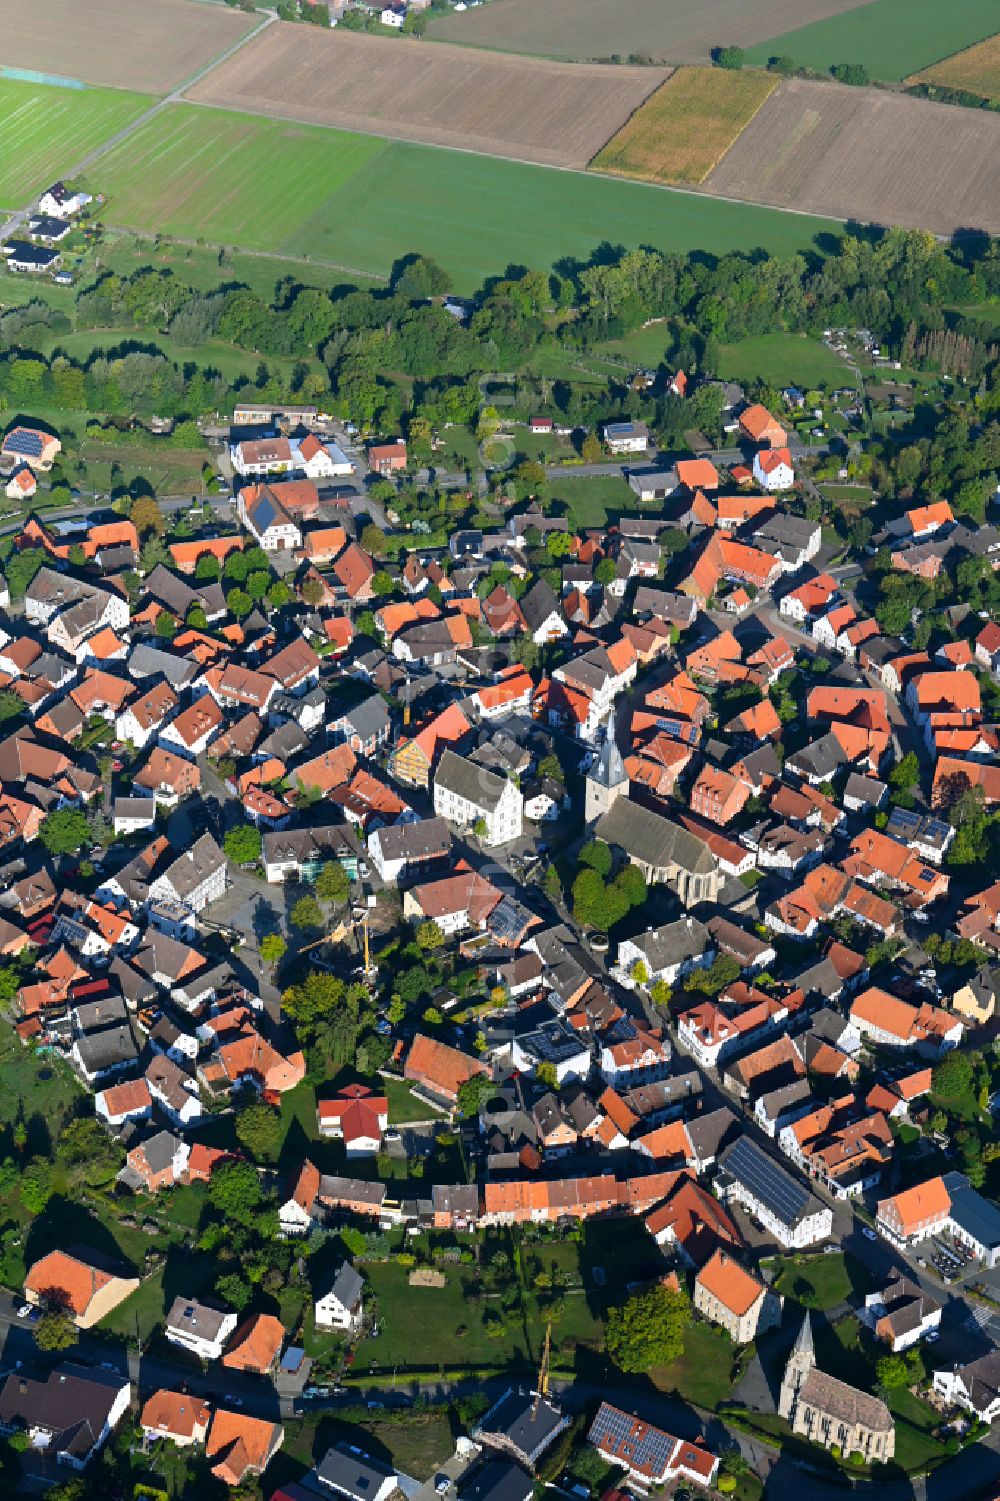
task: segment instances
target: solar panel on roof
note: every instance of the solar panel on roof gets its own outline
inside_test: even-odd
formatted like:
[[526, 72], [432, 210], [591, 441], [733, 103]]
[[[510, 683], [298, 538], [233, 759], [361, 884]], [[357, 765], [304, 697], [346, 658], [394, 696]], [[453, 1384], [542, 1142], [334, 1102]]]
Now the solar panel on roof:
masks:
[[727, 1171], [740, 1180], [758, 1199], [787, 1224], [793, 1224], [811, 1198], [808, 1191], [797, 1183], [745, 1137], [737, 1140], [727, 1155], [724, 1165]]
[[921, 821], [921, 817], [912, 811], [896, 807], [892, 814], [890, 822], [900, 827], [915, 829], [919, 828]]
[[41, 434], [31, 430], [17, 429], [10, 433], [5, 441], [5, 447], [28, 456], [40, 456], [43, 450], [43, 439]]

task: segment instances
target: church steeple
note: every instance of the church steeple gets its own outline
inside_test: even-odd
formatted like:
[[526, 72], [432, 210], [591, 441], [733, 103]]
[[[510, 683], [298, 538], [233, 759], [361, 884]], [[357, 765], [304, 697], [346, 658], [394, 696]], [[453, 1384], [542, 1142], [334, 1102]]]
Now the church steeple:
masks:
[[810, 1313], [806, 1311], [802, 1324], [786, 1365], [781, 1384], [778, 1408], [779, 1414], [794, 1423], [798, 1394], [809, 1373], [815, 1368], [816, 1360], [811, 1325]]
[[588, 827], [592, 826], [628, 788], [629, 778], [615, 738], [614, 711], [609, 714], [605, 729], [604, 741], [595, 762], [586, 776], [585, 789], [585, 821]]
[[810, 1312], [807, 1309], [792, 1352], [793, 1356], [806, 1356], [811, 1363], [815, 1363], [815, 1353], [811, 1325]]

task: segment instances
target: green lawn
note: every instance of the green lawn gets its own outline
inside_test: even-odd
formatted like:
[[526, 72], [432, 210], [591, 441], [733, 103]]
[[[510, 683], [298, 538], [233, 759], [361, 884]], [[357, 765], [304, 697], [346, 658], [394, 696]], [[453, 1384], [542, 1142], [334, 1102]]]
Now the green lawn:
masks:
[[863, 63], [872, 78], [895, 82], [979, 42], [1000, 31], [1000, 16], [995, 0], [957, 0], [946, 6], [939, 0], [874, 0], [851, 10], [805, 26], [746, 49], [746, 61], [763, 66], [772, 55], [789, 55], [797, 66], [825, 72], [838, 63]]
[[446, 1124], [446, 1117], [442, 1112], [436, 1111], [413, 1093], [412, 1087], [408, 1081], [383, 1077], [371, 1086], [384, 1094], [389, 1103], [389, 1120], [391, 1125], [407, 1121], [440, 1120]]
[[0, 206], [11, 208], [23, 206], [30, 198], [44, 190], [51, 181], [68, 172], [84, 156], [143, 112], [153, 101], [148, 96], [112, 89], [71, 90], [0, 79]]
[[887, 1394], [887, 1403], [896, 1420], [896, 1461], [907, 1470], [915, 1470], [943, 1457], [946, 1451], [943, 1444], [931, 1433], [939, 1424], [939, 1416], [931, 1405], [905, 1388], [891, 1391]]
[[83, 1098], [83, 1091], [68, 1066], [61, 1058], [37, 1053], [21, 1044], [13, 1029], [6, 1021], [0, 1020], [0, 1073], [4, 1086], [0, 1094], [0, 1124], [12, 1123], [22, 1112], [28, 1121], [35, 1119], [43, 1123], [53, 1134], [57, 1134], [62, 1122], [72, 1113]]
[[671, 336], [666, 321], [658, 321], [638, 329], [622, 338], [610, 341], [594, 346], [593, 355], [605, 354], [615, 360], [623, 360], [632, 365], [655, 369], [664, 361], [666, 344]]
[[843, 360], [818, 340], [793, 334], [775, 333], [748, 338], [735, 343], [721, 345], [719, 353], [719, 374], [724, 378], [747, 382], [759, 379], [779, 389], [792, 383], [804, 388], [854, 386], [856, 382], [853, 373]]
[[[531, 1370], [537, 1361], [543, 1344], [547, 1315], [533, 1287], [537, 1260], [546, 1271], [554, 1265], [572, 1276], [575, 1282], [566, 1289], [561, 1313], [553, 1327], [553, 1355], [566, 1340], [598, 1350], [603, 1346], [603, 1292], [598, 1303], [591, 1288], [580, 1287], [580, 1247], [576, 1242], [547, 1241], [522, 1246], [524, 1273], [522, 1307], [504, 1312], [498, 1288], [486, 1289], [480, 1297], [473, 1296], [467, 1288], [475, 1273], [471, 1265], [440, 1264], [447, 1280], [443, 1289], [409, 1286], [409, 1269], [390, 1263], [369, 1263], [363, 1268], [378, 1307], [379, 1336], [363, 1340], [358, 1347], [356, 1369], [362, 1373], [373, 1360], [382, 1371], [446, 1367], [504, 1368], [512, 1364]], [[506, 1329], [497, 1339], [486, 1332], [485, 1314], [500, 1314]]]
[[736, 1348], [725, 1331], [699, 1319], [685, 1331], [683, 1354], [669, 1366], [656, 1367], [649, 1373], [653, 1384], [663, 1391], [675, 1391], [686, 1400], [698, 1406], [712, 1410], [732, 1396], [731, 1374]]
[[773, 1285], [781, 1295], [801, 1301], [803, 1292], [811, 1292], [816, 1300], [810, 1306], [820, 1309], [830, 1309], [847, 1300], [850, 1294], [870, 1290], [871, 1280], [861, 1264], [845, 1253], [777, 1258], [779, 1267]]
[[[101, 159], [94, 181], [109, 198], [105, 216], [109, 223], [253, 250], [277, 252], [384, 275], [398, 256], [416, 250], [434, 257], [451, 272], [457, 291], [469, 291], [510, 264], [545, 268], [565, 255], [587, 259], [604, 240], [683, 251], [709, 245], [715, 253], [760, 247], [782, 255], [810, 246], [819, 233], [840, 233], [832, 222], [662, 189], [446, 150], [185, 105], [171, 105]], [[247, 186], [265, 181], [273, 187], [266, 196]]]
[[[390, 1416], [366, 1415], [362, 1424], [331, 1417], [287, 1423], [280, 1461], [295, 1462], [306, 1468], [322, 1456], [332, 1444], [346, 1440], [376, 1456], [383, 1454], [393, 1459], [403, 1473], [423, 1479], [454, 1452], [454, 1442], [446, 1408], [398, 1412]], [[270, 1478], [287, 1478], [278, 1470], [268, 1472]], [[272, 1488], [268, 1484], [264, 1492], [269, 1495]]]
[[160, 1269], [151, 1276], [128, 1298], [102, 1320], [99, 1327], [104, 1332], [124, 1338], [146, 1341], [163, 1321], [168, 1311], [163, 1286], [163, 1270]]
[[603, 527], [609, 513], [637, 512], [641, 507], [625, 479], [618, 475], [573, 477], [572, 470], [567, 470], [566, 475], [555, 478], [551, 484], [553, 498], [568, 505], [570, 521], [574, 527]]

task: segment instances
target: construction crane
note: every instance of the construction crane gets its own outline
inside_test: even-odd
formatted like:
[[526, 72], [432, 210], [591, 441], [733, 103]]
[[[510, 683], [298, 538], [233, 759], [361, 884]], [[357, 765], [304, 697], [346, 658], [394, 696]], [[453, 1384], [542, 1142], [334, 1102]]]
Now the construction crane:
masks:
[[540, 1365], [535, 1399], [532, 1410], [532, 1421], [536, 1416], [542, 1399], [548, 1395], [550, 1375], [550, 1365], [552, 1321], [550, 1317], [547, 1323]]
[[364, 972], [367, 977], [373, 969], [370, 954], [369, 931], [369, 913], [367, 908], [354, 908], [348, 925], [342, 922], [329, 932], [322, 935], [308, 944], [302, 946], [298, 951], [301, 954], [327, 942], [337, 942], [359, 926], [363, 936], [364, 960]]

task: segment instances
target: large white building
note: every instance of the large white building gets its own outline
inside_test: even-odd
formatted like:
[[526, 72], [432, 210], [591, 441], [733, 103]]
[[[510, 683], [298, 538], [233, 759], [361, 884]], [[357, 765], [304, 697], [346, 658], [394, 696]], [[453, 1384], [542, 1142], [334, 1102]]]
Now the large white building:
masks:
[[832, 1234], [833, 1212], [746, 1136], [741, 1136], [727, 1149], [720, 1160], [722, 1175], [719, 1184], [724, 1202], [737, 1202], [785, 1248], [804, 1248], [825, 1240]]
[[433, 781], [434, 810], [437, 815], [457, 825], [470, 828], [480, 821], [485, 825], [484, 842], [492, 847], [519, 838], [523, 831], [523, 797], [520, 789], [512, 782], [446, 748], [438, 764]]

